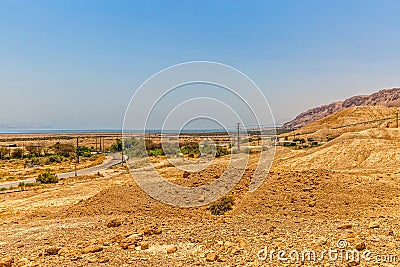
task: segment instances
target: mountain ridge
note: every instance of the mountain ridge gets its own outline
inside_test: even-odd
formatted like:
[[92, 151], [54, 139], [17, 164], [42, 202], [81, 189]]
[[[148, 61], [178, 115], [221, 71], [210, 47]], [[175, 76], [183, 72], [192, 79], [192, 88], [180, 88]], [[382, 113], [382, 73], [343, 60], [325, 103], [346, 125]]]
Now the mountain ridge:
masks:
[[338, 101], [325, 105], [313, 108], [299, 114], [297, 117], [290, 121], [283, 124], [282, 128], [291, 129], [297, 129], [330, 115], [337, 112], [350, 107], [363, 106], [373, 106], [400, 107], [400, 88], [392, 88], [390, 89], [384, 89], [369, 95], [360, 95], [354, 96], [342, 101]]

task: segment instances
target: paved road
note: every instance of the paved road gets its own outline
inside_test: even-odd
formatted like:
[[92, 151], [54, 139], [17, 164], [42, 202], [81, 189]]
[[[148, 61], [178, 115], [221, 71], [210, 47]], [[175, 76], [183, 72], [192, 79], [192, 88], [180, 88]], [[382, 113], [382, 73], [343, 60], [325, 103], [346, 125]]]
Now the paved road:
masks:
[[[111, 153], [107, 155], [106, 160], [105, 160], [99, 165], [92, 167], [84, 169], [79, 170], [77, 171], [77, 175], [84, 175], [100, 171], [121, 163], [121, 154], [119, 153]], [[14, 187], [18, 186], [20, 182], [28, 183], [32, 183], [36, 182], [36, 178], [31, 178], [29, 179], [21, 180], [4, 183], [0, 183], [0, 188], [7, 188]], [[63, 179], [73, 177], [75, 176], [75, 171], [70, 172], [58, 174], [57, 175], [58, 179]]]

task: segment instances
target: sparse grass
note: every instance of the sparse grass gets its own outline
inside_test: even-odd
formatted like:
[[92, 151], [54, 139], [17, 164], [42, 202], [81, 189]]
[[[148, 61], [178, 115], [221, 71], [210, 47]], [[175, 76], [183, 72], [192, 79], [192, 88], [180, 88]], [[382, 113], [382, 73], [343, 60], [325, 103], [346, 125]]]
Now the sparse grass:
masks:
[[38, 182], [30, 183], [20, 182], [18, 185], [18, 187], [31, 187], [40, 185], [40, 183]]
[[232, 208], [234, 204], [234, 198], [231, 196], [224, 196], [217, 202], [211, 205], [209, 209], [212, 215], [222, 215], [226, 212], [232, 209]]

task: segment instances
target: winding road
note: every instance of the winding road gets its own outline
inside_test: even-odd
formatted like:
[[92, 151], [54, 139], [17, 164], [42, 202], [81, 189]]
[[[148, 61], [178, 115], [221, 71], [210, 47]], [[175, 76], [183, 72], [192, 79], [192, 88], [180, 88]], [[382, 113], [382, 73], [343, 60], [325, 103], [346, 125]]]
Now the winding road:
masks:
[[[121, 153], [111, 153], [107, 155], [105, 160], [100, 164], [92, 167], [79, 170], [77, 170], [77, 176], [84, 175], [100, 171], [116, 165], [122, 163], [121, 157]], [[4, 188], [17, 187], [21, 182], [28, 183], [35, 183], [37, 179], [33, 178], [29, 178], [31, 179], [20, 180], [3, 183], [0, 183], [0, 188]], [[72, 177], [75, 177], [75, 170], [70, 172], [57, 174], [58, 179], [64, 179]]]

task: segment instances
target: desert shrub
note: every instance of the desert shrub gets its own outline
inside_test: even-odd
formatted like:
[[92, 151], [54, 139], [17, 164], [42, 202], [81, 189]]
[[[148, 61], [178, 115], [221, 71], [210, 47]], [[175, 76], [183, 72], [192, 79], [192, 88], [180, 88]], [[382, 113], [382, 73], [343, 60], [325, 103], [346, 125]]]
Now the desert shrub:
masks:
[[121, 139], [117, 139], [116, 142], [111, 145], [111, 152], [118, 152], [122, 151], [122, 143]]
[[186, 142], [181, 148], [181, 153], [191, 158], [197, 157], [200, 153], [200, 151], [199, 144], [195, 142]]
[[234, 204], [234, 198], [231, 196], [224, 196], [217, 202], [211, 205], [210, 208], [209, 208], [212, 215], [222, 215], [226, 212], [232, 209], [232, 208]]
[[70, 157], [75, 155], [75, 149], [74, 145], [70, 144], [62, 144], [59, 142], [57, 142], [53, 147], [54, 152], [59, 156]]
[[151, 156], [160, 156], [164, 155], [164, 153], [162, 149], [163, 148], [156, 148], [156, 149], [148, 151], [148, 155]]
[[23, 156], [23, 150], [21, 148], [17, 148], [13, 150], [11, 156], [14, 158], [22, 158]]
[[56, 183], [58, 182], [58, 178], [50, 169], [46, 169], [46, 171], [44, 173], [40, 174], [36, 180], [38, 182], [45, 184]]
[[91, 155], [92, 149], [89, 147], [83, 146], [79, 146], [78, 151], [79, 156], [86, 157], [91, 157]]
[[5, 147], [0, 147], [0, 160], [4, 159], [6, 155], [8, 155], [9, 152], [7, 148]]
[[56, 155], [51, 155], [49, 158], [49, 162], [52, 163], [60, 163], [62, 162], [62, 158], [60, 156]]
[[41, 148], [38, 146], [32, 145], [28, 145], [24, 148], [28, 151], [29, 155], [33, 155], [40, 156], [41, 152]]
[[144, 141], [144, 140], [135, 137], [131, 137], [124, 140], [124, 153], [127, 155], [131, 158], [136, 157], [144, 157], [147, 155], [146, 148]]
[[30, 183], [20, 182], [18, 185], [18, 187], [31, 187], [39, 185], [39, 183], [37, 182]]
[[48, 158], [40, 158], [39, 160], [39, 164], [42, 165], [48, 165], [50, 162]]
[[39, 158], [38, 158], [35, 156], [31, 158], [30, 163], [33, 165], [39, 165], [40, 163]]
[[4, 191], [8, 189], [4, 187], [2, 187], [1, 189], [0, 187], [0, 191]]
[[216, 157], [220, 157], [226, 155], [230, 154], [229, 153], [228, 149], [225, 147], [224, 147], [217, 145]]
[[303, 138], [295, 138], [294, 137], [293, 142], [298, 142], [302, 144], [305, 143], [305, 139]]

